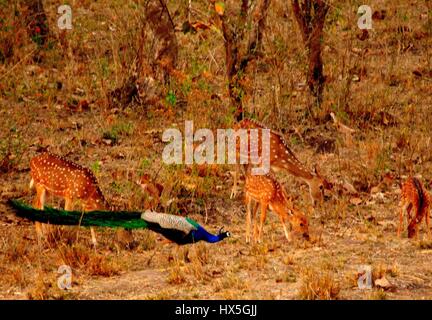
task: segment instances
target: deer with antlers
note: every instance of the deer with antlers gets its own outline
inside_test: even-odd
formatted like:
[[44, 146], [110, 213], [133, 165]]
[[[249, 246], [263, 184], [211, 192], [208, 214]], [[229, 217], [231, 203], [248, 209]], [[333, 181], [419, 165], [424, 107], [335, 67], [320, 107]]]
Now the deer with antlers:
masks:
[[[296, 156], [290, 149], [281, 134], [270, 129], [270, 167], [275, 172], [283, 170], [299, 178], [307, 183], [309, 187], [311, 203], [315, 206], [316, 202], [321, 203], [324, 197], [324, 189], [331, 189], [331, 185], [319, 172], [316, 165], [313, 172], [309, 170], [300, 162]], [[251, 119], [244, 119], [237, 124], [233, 129], [248, 129], [248, 137], [250, 142], [250, 129], [258, 129], [258, 141], [262, 141], [260, 137], [262, 136], [262, 129], [266, 129], [265, 126]], [[237, 161], [236, 168], [234, 175], [234, 180], [231, 194], [231, 198], [235, 197], [237, 192], [238, 174], [239, 176], [240, 166], [239, 161]], [[240, 154], [239, 144], [237, 144], [237, 159], [242, 156], [250, 158], [250, 148], [248, 148], [248, 154], [244, 155]], [[258, 156], [261, 156], [263, 147], [260, 142], [258, 145]]]
[[[424, 217], [429, 238], [430, 236], [429, 220], [430, 202], [430, 195], [423, 185], [420, 180], [414, 177], [409, 177], [403, 184], [401, 190], [400, 210], [399, 219], [398, 236], [402, 235], [401, 234], [403, 223], [403, 217], [406, 213], [408, 228], [408, 238], [414, 238], [418, 233], [418, 227]], [[414, 214], [410, 213], [414, 210]]]
[[[245, 203], [247, 207], [246, 228], [246, 242], [250, 242], [251, 224], [253, 224], [253, 237], [255, 241], [258, 237], [258, 242], [262, 241], [261, 240], [263, 225], [266, 219], [267, 208], [279, 215], [286, 239], [291, 242], [291, 237], [287, 229], [286, 224], [287, 220], [291, 225], [294, 232], [302, 235], [305, 239], [309, 240], [308, 221], [307, 217], [300, 211], [294, 207], [292, 200], [287, 194], [283, 187], [271, 174], [263, 175], [252, 175], [249, 167], [246, 174], [245, 191]], [[256, 214], [259, 205], [261, 209], [260, 223], [257, 233], [257, 227]], [[256, 203], [253, 209], [251, 207], [253, 199]]]
[[[109, 210], [110, 206], [105, 199], [98, 185], [96, 178], [90, 169], [81, 166], [60, 156], [47, 152], [32, 158], [30, 162], [31, 177], [30, 188], [35, 187], [37, 193], [33, 203], [34, 207], [43, 210], [45, 204], [47, 192], [48, 193], [65, 199], [65, 210], [72, 210], [74, 206], [74, 200], [78, 200], [81, 202], [83, 211], [103, 210]], [[49, 229], [46, 225], [36, 222], [36, 230], [39, 241]], [[94, 229], [90, 227], [91, 231], [92, 243], [96, 247], [97, 243]]]

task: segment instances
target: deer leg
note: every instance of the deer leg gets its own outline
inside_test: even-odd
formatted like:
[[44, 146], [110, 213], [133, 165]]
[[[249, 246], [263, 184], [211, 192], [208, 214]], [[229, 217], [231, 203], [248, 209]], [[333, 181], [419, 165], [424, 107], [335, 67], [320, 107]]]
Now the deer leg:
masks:
[[46, 192], [44, 188], [36, 185], [35, 190], [36, 188], [36, 193], [37, 193], [33, 201], [33, 207], [40, 210], [43, 210], [43, 203], [45, 199], [45, 194]]
[[95, 231], [93, 227], [90, 227], [91, 237], [93, 246], [96, 250], [97, 244], [96, 235]]
[[[43, 210], [46, 194], [46, 189], [41, 186], [36, 185], [36, 190], [37, 194], [32, 205], [36, 208], [40, 210]], [[40, 243], [44, 236], [44, 228], [42, 223], [37, 221], [35, 223], [35, 228], [37, 236], [38, 242]]]
[[418, 238], [419, 225], [421, 222], [421, 215], [422, 213], [419, 208], [415, 207], [415, 213], [412, 217], [410, 213], [412, 207], [410, 204], [407, 209], [408, 214], [409, 218], [407, 218], [408, 222], [408, 237], [411, 238]]
[[238, 182], [239, 173], [240, 169], [240, 165], [239, 162], [236, 161], [235, 169], [234, 174], [233, 181], [233, 185], [230, 196], [230, 199], [232, 199], [236, 197], [238, 190], [237, 186]]
[[409, 225], [412, 219], [411, 212], [412, 206], [413, 205], [409, 204], [406, 206], [407, 220], [407, 224]]
[[[43, 235], [52, 235], [52, 228], [50, 224], [45, 223], [41, 223], [40, 225], [40, 229]], [[39, 187], [43, 189], [42, 190], [39, 200], [40, 208], [43, 211], [46, 200], [46, 189], [42, 187]]]
[[[94, 250], [95, 249], [97, 248], [97, 242], [96, 235], [94, 227], [90, 227], [91, 239]], [[85, 215], [85, 212], [90, 211], [87, 209], [91, 207], [88, 207], [87, 203], [84, 203], [82, 210], [84, 213]]]
[[400, 204], [399, 224], [397, 234], [399, 238], [401, 235], [401, 234], [403, 223], [403, 216], [406, 209], [406, 204], [402, 202]]
[[261, 242], [263, 226], [266, 219], [266, 212], [268, 205], [269, 204], [265, 201], [262, 201], [261, 204], [261, 208], [260, 225], [258, 235], [258, 242]]
[[73, 203], [71, 198], [67, 196], [65, 197], [65, 201], [64, 210], [67, 211], [71, 211], [73, 208]]
[[[95, 250], [97, 246], [97, 244], [96, 233], [94, 227], [90, 227], [91, 238], [92, 244], [94, 248]], [[89, 203], [84, 203], [83, 209], [83, 212], [87, 212], [92, 210], [91, 208], [93, 207], [89, 206]]]
[[284, 232], [286, 238], [290, 243], [292, 239], [291, 238], [289, 234], [286, 226], [285, 217], [284, 217], [280, 215], [280, 219]]
[[429, 209], [427, 206], [425, 209], [425, 221], [427, 229], [428, 237], [430, 240], [431, 236], [429, 225], [429, 218], [430, 220], [429, 213]]
[[[65, 196], [65, 201], [64, 210], [67, 211], [72, 211], [74, 209], [73, 200], [70, 196]], [[79, 233], [79, 225], [77, 228], [77, 234], [76, 241], [78, 241]], [[84, 209], [83, 211], [85, 211]]]
[[250, 196], [246, 194], [245, 196], [246, 212], [246, 232], [245, 236], [246, 240], [246, 244], [250, 242], [250, 236], [251, 218], [251, 204], [252, 200]]
[[254, 238], [256, 238], [258, 230], [258, 222], [256, 220], [256, 215], [259, 205], [259, 203], [257, 202], [254, 207], [252, 213], [253, 232]]

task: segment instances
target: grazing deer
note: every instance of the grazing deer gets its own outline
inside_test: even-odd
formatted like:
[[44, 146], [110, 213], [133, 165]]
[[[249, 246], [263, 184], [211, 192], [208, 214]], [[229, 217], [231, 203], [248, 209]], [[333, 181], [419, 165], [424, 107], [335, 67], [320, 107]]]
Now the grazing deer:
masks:
[[[429, 220], [430, 200], [430, 196], [428, 192], [421, 183], [420, 180], [414, 177], [411, 177], [406, 180], [402, 186], [401, 191], [400, 212], [399, 219], [398, 236], [401, 235], [403, 224], [403, 216], [405, 212], [407, 216], [408, 232], [408, 238], [412, 238], [418, 234], [418, 227], [424, 216], [429, 237], [430, 237]], [[411, 214], [411, 210], [414, 210], [414, 214]]]
[[[254, 225], [254, 240], [256, 240], [257, 232], [256, 212], [259, 204], [261, 208], [260, 225], [258, 231], [258, 241], [261, 240], [263, 225], [265, 221], [267, 208], [278, 214], [287, 240], [290, 242], [291, 238], [287, 230], [285, 223], [287, 219], [296, 233], [300, 233], [305, 239], [309, 240], [308, 223], [307, 217], [293, 206], [292, 201], [288, 196], [282, 185], [271, 175], [251, 175], [249, 168], [246, 175], [245, 190], [245, 201], [247, 208], [246, 235], [246, 242], [250, 242], [251, 221]], [[251, 208], [252, 200], [257, 201], [251, 215]]]
[[[72, 210], [74, 206], [74, 200], [80, 200], [83, 207], [83, 211], [102, 210], [109, 210], [110, 207], [104, 197], [98, 185], [95, 177], [89, 169], [72, 162], [60, 156], [46, 152], [31, 159], [30, 165], [31, 173], [31, 177], [30, 188], [35, 187], [37, 194], [33, 203], [34, 207], [43, 210], [47, 192], [54, 195], [65, 199], [65, 210]], [[36, 222], [36, 230], [39, 240], [47, 229], [41, 223]], [[94, 229], [90, 227], [93, 246], [97, 245]]]
[[[316, 202], [322, 203], [324, 197], [324, 189], [331, 189], [331, 185], [325, 178], [321, 176], [316, 166], [315, 167], [313, 173], [309, 170], [300, 162], [296, 156], [290, 149], [281, 134], [280, 134], [272, 130], [270, 132], [270, 166], [272, 170], [276, 172], [282, 170], [284, 170], [293, 175], [301, 179], [307, 183], [309, 187], [311, 202], [315, 206]], [[244, 119], [235, 126], [235, 129], [267, 129], [263, 125], [253, 120], [248, 119]], [[239, 160], [237, 163], [235, 173], [233, 186], [231, 194], [231, 198], [235, 197], [237, 190], [238, 174], [239, 176], [240, 167]], [[261, 156], [262, 150], [261, 142], [258, 145], [258, 156]], [[258, 141], [261, 141], [262, 131], [259, 130], [258, 135]], [[239, 148], [239, 144], [237, 144], [237, 161], [240, 152]], [[248, 130], [248, 136], [250, 141], [250, 131]], [[248, 147], [248, 157], [250, 157], [250, 151]]]

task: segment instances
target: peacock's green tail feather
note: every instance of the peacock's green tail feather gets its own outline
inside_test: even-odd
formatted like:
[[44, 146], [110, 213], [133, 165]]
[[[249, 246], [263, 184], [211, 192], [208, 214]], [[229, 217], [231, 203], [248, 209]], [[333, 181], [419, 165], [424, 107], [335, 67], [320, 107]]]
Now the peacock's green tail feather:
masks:
[[212, 243], [218, 242], [229, 236], [228, 232], [220, 233], [216, 236], [209, 233], [195, 221], [189, 218], [151, 211], [139, 212], [113, 211], [94, 211], [88, 212], [72, 211], [68, 211], [46, 207], [42, 210], [35, 209], [17, 200], [9, 200], [11, 205], [15, 210], [17, 215], [30, 220], [57, 225], [78, 225], [83, 226], [118, 227], [130, 229], [146, 228], [162, 235], [180, 245], [194, 243], [203, 240]]
[[58, 225], [73, 225], [90, 226], [111, 227], [115, 228], [120, 227], [128, 229], [148, 228], [148, 223], [141, 218], [141, 212], [111, 211], [93, 211], [89, 212], [73, 211], [67, 211], [44, 206], [44, 210], [39, 210], [27, 205], [20, 201], [16, 200], [9, 200], [12, 206], [16, 209], [17, 215], [33, 221], [36, 221]]

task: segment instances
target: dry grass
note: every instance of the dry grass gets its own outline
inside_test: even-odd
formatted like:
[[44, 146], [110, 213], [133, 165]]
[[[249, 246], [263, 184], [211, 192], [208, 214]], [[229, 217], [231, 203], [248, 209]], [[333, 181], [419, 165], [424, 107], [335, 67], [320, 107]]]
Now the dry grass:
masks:
[[172, 267], [167, 277], [167, 283], [173, 285], [177, 285], [182, 284], [186, 282], [186, 279], [184, 275], [184, 270], [177, 265], [173, 267]]
[[341, 288], [330, 271], [323, 271], [323, 269], [314, 269], [308, 268], [301, 271], [301, 283], [300, 288], [298, 294], [298, 299], [309, 300], [332, 300], [337, 299]]
[[369, 295], [369, 299], [372, 300], [386, 300], [388, 299], [388, 295], [386, 293], [383, 289], [377, 289], [379, 290], [375, 290]]

